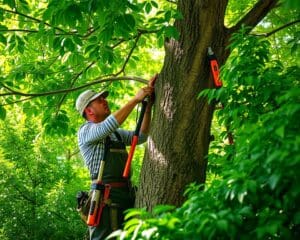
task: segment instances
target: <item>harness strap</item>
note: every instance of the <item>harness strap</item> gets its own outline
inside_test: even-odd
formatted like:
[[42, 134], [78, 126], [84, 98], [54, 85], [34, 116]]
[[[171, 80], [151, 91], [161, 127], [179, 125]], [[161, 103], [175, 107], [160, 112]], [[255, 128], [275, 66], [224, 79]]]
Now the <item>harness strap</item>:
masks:
[[122, 139], [120, 135], [116, 130], [114, 133], [119, 142], [122, 142]]

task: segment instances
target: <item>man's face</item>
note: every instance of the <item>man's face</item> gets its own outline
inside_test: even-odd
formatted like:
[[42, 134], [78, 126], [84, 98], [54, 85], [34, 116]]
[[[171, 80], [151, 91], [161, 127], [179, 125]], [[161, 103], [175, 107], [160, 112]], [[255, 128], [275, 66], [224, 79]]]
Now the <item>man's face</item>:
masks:
[[92, 110], [95, 116], [98, 120], [103, 121], [106, 117], [110, 115], [111, 112], [109, 108], [107, 100], [104, 97], [100, 96], [94, 100], [93, 101], [89, 103], [88, 107]]

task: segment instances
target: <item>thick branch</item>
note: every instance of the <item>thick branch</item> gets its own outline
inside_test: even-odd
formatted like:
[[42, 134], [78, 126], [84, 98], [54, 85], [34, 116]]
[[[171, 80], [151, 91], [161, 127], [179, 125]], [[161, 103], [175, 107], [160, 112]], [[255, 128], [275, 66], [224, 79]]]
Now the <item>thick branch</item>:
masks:
[[[229, 32], [230, 34], [235, 32], [239, 30], [243, 24], [250, 27], [253, 28], [269, 13], [269, 11], [277, 6], [278, 0], [259, 0], [249, 12], [234, 26], [229, 29]], [[248, 30], [251, 31], [251, 29]]]
[[39, 31], [37, 30], [23, 29], [0, 29], [0, 32], [23, 32], [32, 33], [36, 33]]
[[300, 20], [296, 20], [285, 24], [284, 25], [277, 28], [267, 33], [254, 33], [251, 35], [266, 37], [268, 37], [283, 29], [295, 24], [300, 23]]
[[86, 88], [87, 87], [101, 83], [107, 82], [111, 82], [123, 80], [131, 80], [139, 82], [146, 84], [148, 84], [148, 80], [139, 77], [129, 76], [125, 76], [121, 77], [117, 77], [101, 78], [97, 78], [86, 84], [77, 87], [52, 91], [40, 93], [26, 93], [15, 90], [3, 84], [1, 86], [10, 92], [4, 93], [0, 93], [0, 96], [8, 96], [15, 95], [29, 97], [40, 97], [44, 96], [55, 95], [72, 92], [75, 91]]

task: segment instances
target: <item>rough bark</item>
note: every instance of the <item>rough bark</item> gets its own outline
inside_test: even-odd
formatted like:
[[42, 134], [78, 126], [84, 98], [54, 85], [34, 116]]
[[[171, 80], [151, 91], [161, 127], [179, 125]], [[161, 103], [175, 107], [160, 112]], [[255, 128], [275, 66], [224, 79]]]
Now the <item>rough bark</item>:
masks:
[[183, 16], [183, 20], [176, 21], [175, 25], [180, 33], [179, 40], [170, 39], [166, 41], [165, 46], [166, 53], [163, 67], [155, 86], [156, 96], [155, 108], [152, 125], [141, 173], [139, 190], [137, 194], [136, 207], [147, 207], [150, 211], [156, 204], [172, 204], [178, 206], [184, 201], [183, 193], [187, 184], [192, 182], [205, 183], [207, 159], [210, 137], [210, 129], [214, 106], [208, 104], [205, 99], [198, 99], [197, 95], [204, 89], [211, 88], [213, 84], [210, 74], [207, 58], [207, 49], [210, 45], [218, 57], [220, 66], [224, 63], [230, 53], [225, 48], [232, 32], [224, 27], [224, 17], [228, 0], [180, 0], [177, 5]]

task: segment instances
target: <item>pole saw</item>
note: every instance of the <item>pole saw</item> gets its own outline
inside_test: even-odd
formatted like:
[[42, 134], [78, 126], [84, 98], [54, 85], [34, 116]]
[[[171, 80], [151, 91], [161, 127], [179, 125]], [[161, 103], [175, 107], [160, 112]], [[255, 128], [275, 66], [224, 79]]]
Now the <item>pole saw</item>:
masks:
[[[208, 56], [210, 67], [211, 72], [213, 77], [214, 85], [216, 88], [220, 88], [224, 85], [223, 84], [220, 78], [220, 74], [218, 62], [216, 56], [212, 50], [212, 48], [210, 47], [208, 47]], [[231, 146], [234, 142], [232, 133], [230, 131], [228, 126], [226, 126], [227, 137], [230, 145], [231, 143]], [[223, 110], [224, 106], [221, 102], [221, 107]]]
[[[123, 172], [123, 176], [124, 178], [128, 178], [129, 174], [130, 174], [131, 164], [136, 146], [138, 142], [139, 135], [141, 126], [144, 116], [149, 99], [150, 100], [148, 95], [142, 102], [142, 107], [140, 113], [140, 114], [136, 128], [134, 134], [128, 156], [125, 167]], [[152, 86], [150, 87], [154, 87], [155, 82], [158, 76], [158, 74], [156, 74], [153, 79]]]
[[142, 102], [142, 106], [140, 114], [136, 128], [134, 134], [131, 145], [130, 150], [128, 154], [128, 156], [125, 167], [123, 172], [123, 176], [124, 178], [128, 178], [130, 172], [131, 164], [136, 146], [138, 142], [139, 135], [141, 126], [144, 116], [148, 102], [149, 98], [147, 96]]

